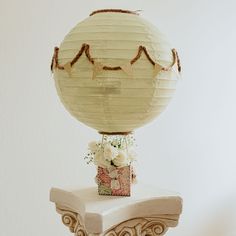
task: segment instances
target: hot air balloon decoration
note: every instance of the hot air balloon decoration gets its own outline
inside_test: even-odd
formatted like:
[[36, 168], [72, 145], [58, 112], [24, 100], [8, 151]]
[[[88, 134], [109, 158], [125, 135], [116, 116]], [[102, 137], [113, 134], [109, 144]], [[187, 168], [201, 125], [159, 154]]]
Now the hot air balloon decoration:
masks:
[[[65, 37], [59, 48], [55, 47], [51, 65], [57, 91], [61, 101], [70, 114], [86, 125], [97, 130], [102, 136], [102, 142], [90, 144], [90, 157], [98, 167], [98, 173], [97, 177], [99, 193], [110, 195], [130, 195], [130, 184], [134, 176], [131, 165], [133, 159], [129, 157], [130, 148], [133, 144], [132, 132], [155, 119], [167, 106], [175, 91], [179, 74], [181, 70], [179, 58], [176, 50], [171, 47], [161, 32], [154, 26], [141, 17], [137, 12], [133, 11], [117, 9], [105, 9], [92, 12], [89, 17], [76, 25]], [[125, 181], [121, 179], [124, 175]]]

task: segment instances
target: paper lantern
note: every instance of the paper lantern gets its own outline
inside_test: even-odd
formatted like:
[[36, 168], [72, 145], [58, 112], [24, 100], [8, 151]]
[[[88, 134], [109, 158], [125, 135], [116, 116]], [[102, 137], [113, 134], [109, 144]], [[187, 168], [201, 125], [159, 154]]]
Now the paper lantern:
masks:
[[146, 124], [151, 121], [163, 111], [169, 102], [176, 88], [177, 74], [180, 70], [179, 60], [176, 50], [172, 49], [162, 34], [155, 27], [139, 16], [136, 12], [124, 10], [112, 9], [94, 11], [89, 17], [75, 26], [64, 39], [59, 48], [55, 48], [52, 64], [52, 69], [58, 94], [62, 102], [68, 111], [81, 122], [103, 133], [127, 133]]

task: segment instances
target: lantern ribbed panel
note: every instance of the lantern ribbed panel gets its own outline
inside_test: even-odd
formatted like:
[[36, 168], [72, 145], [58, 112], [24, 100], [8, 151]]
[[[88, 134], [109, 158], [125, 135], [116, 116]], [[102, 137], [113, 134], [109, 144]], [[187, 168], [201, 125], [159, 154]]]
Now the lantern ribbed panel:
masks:
[[[135, 62], [132, 66], [133, 76], [128, 75], [122, 70], [110, 71], [112, 70], [104, 70], [96, 76], [96, 79], [92, 79], [94, 66], [87, 58], [84, 53], [80, 58], [72, 67], [71, 76], [64, 70], [55, 70], [54, 75], [57, 90], [61, 100], [69, 112], [80, 121], [89, 126], [100, 131], [109, 132], [122, 132], [131, 131], [146, 124], [152, 120], [162, 112], [169, 102], [175, 90], [177, 80], [173, 71], [163, 71], [159, 72], [155, 79], [153, 76], [153, 66], [143, 53], [140, 59]], [[99, 62], [107, 66], [121, 66], [127, 64], [137, 53], [139, 46], [145, 46], [149, 54], [154, 61], [166, 67], [170, 66], [173, 61], [173, 57], [170, 45], [166, 41], [162, 34], [153, 26], [139, 16], [134, 14], [116, 13], [109, 12], [107, 13], [99, 13], [89, 17], [74, 27], [61, 44], [58, 57], [59, 64], [63, 65], [72, 60], [85, 42], [90, 45], [90, 53], [95, 62]]]

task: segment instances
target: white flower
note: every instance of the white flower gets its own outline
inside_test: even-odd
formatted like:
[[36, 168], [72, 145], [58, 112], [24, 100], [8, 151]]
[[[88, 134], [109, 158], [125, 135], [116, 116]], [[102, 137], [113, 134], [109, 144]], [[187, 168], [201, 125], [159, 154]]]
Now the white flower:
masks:
[[110, 143], [106, 143], [105, 142], [103, 151], [104, 153], [104, 158], [109, 161], [113, 160], [117, 155], [118, 153], [117, 149], [112, 146], [111, 145]]
[[100, 148], [100, 150], [96, 152], [94, 156], [94, 160], [93, 160], [95, 165], [99, 166], [103, 168], [106, 168], [110, 166], [110, 161], [109, 161], [104, 158], [103, 152]]
[[95, 141], [93, 141], [88, 144], [89, 149], [93, 152], [96, 152], [98, 148], [98, 143]]
[[123, 167], [129, 165], [129, 162], [127, 157], [125, 153], [126, 152], [120, 151], [119, 151], [118, 155], [113, 160], [114, 165], [118, 167]]
[[113, 146], [118, 146], [119, 143], [118, 140], [113, 140], [112, 143]]

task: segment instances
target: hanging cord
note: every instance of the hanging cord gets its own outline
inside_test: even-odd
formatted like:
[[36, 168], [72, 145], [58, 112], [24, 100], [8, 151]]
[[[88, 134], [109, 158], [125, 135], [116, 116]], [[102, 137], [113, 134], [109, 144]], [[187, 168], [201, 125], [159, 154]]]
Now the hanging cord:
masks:
[[104, 136], [106, 135], [102, 134], [102, 141], [101, 146], [103, 154], [103, 158], [105, 159], [104, 152]]
[[127, 158], [128, 156], [128, 149], [127, 136], [129, 135], [125, 135], [124, 138], [125, 140], [126, 150]]

